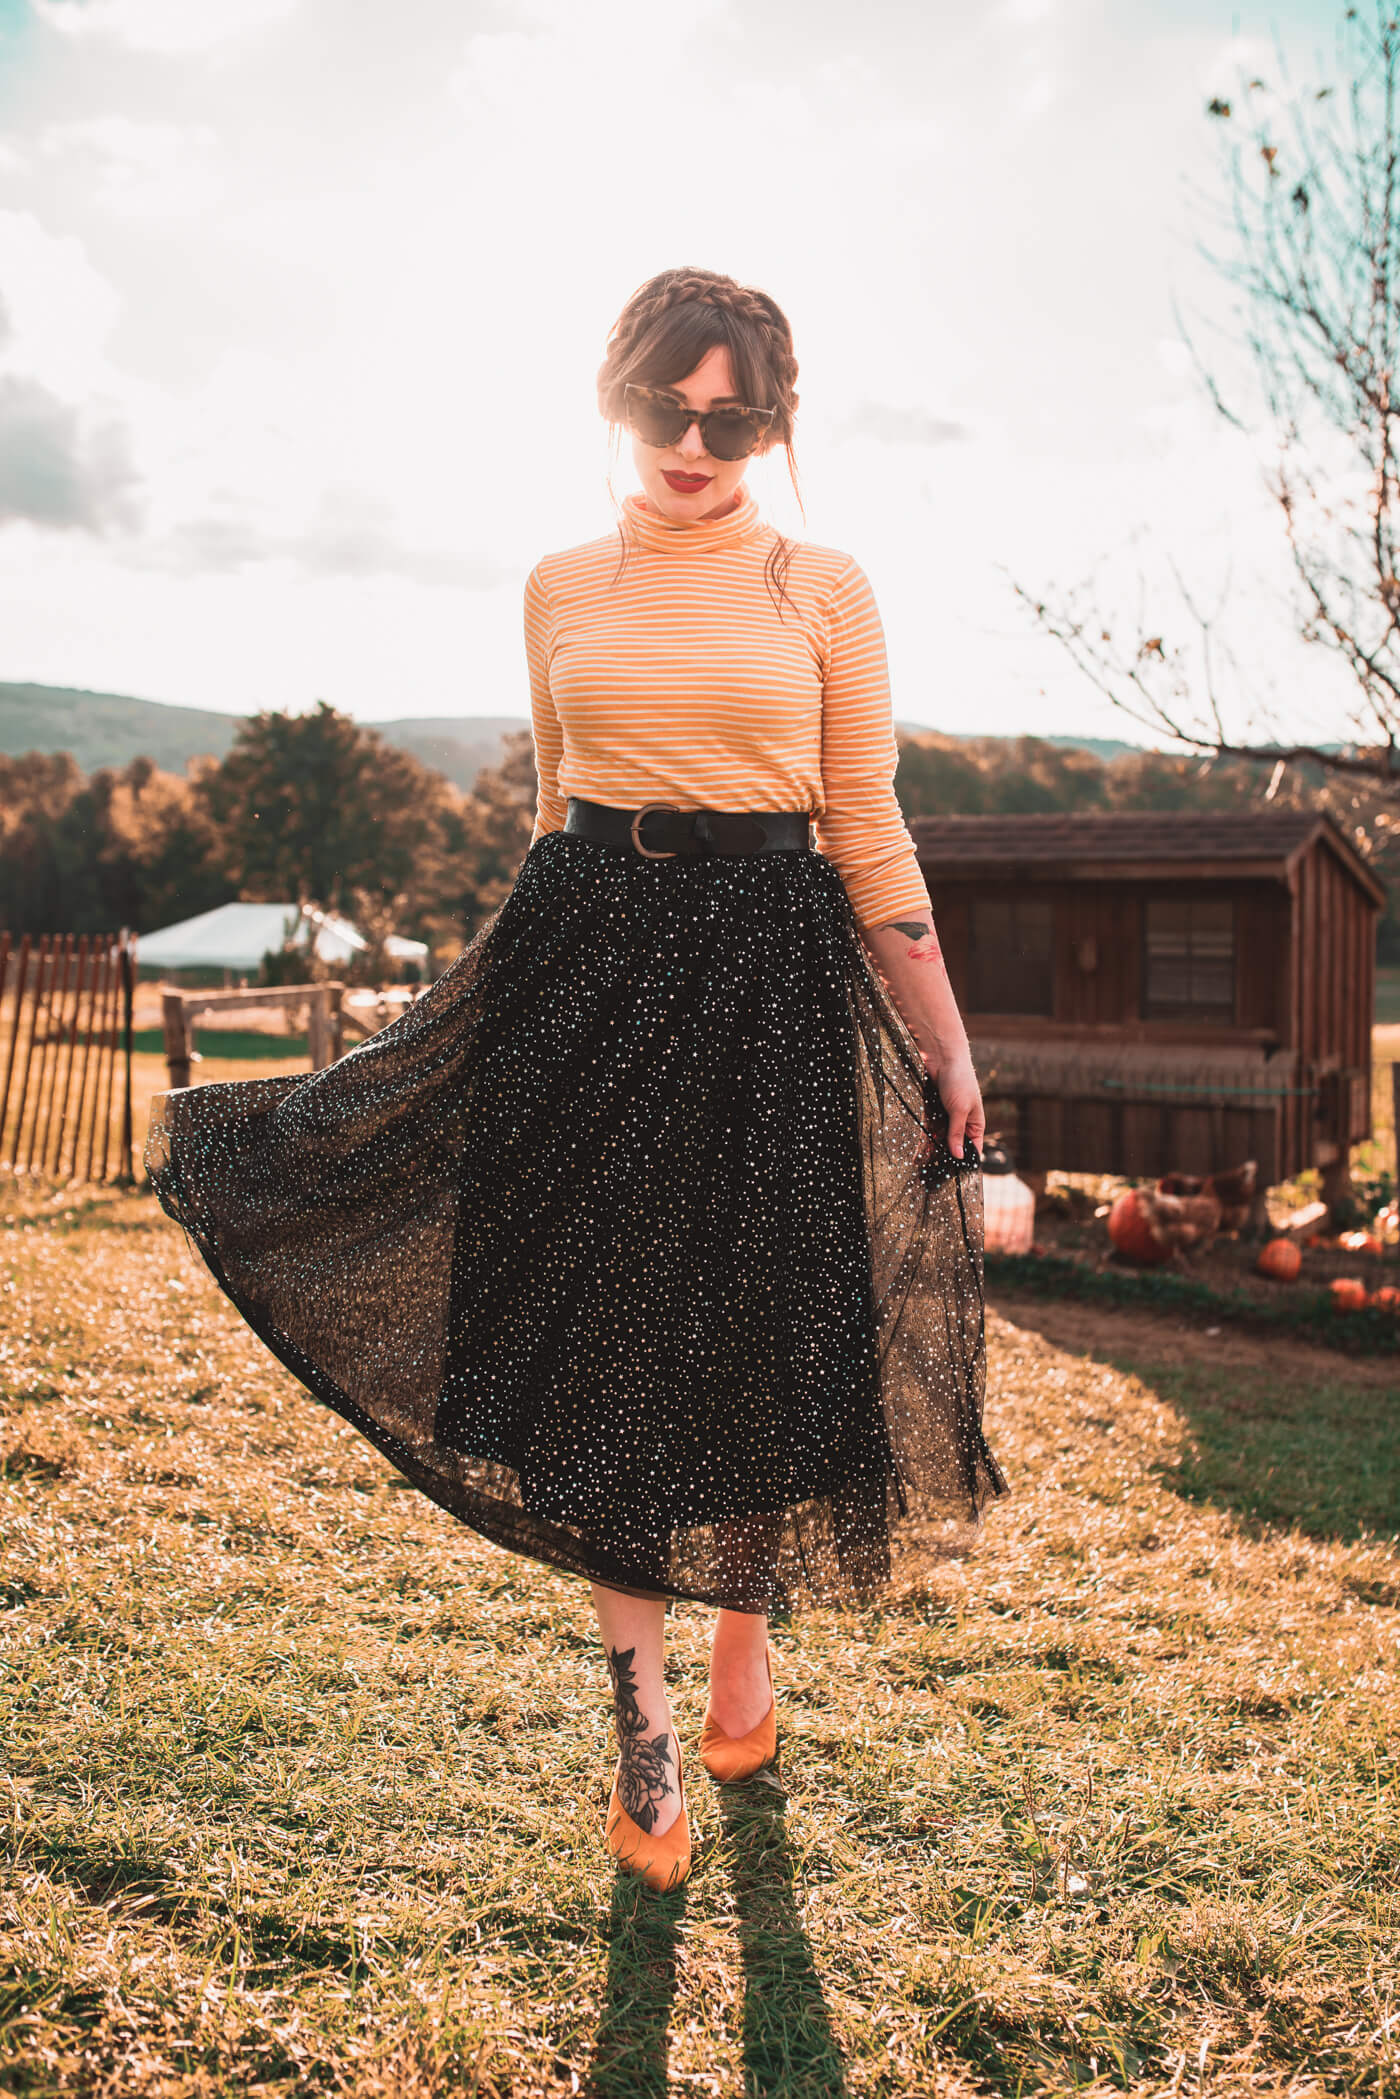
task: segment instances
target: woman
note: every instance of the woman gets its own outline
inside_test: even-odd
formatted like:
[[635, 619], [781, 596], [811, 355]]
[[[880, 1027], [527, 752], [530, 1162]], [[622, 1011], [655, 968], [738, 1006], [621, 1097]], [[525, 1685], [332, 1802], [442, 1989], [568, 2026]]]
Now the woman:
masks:
[[677, 1596], [718, 1606], [701, 1759], [719, 1781], [748, 1777], [777, 1752], [767, 1617], [775, 1605], [868, 1598], [889, 1582], [896, 1553], [951, 1522], [972, 1528], [1004, 1480], [984, 1440], [979, 1090], [911, 841], [892, 791], [896, 752], [879, 619], [864, 574], [846, 554], [785, 539], [762, 521], [744, 478], [749, 458], [792, 441], [796, 368], [788, 322], [767, 295], [689, 268], [654, 277], [623, 308], [597, 381], [602, 414], [630, 432], [640, 490], [623, 501], [618, 533], [540, 560], [525, 585], [525, 631], [539, 790], [532, 838], [511, 893], [447, 971], [404, 1017], [320, 1073], [202, 1087], [159, 1097], [146, 1156], [154, 1185], [244, 1317], [312, 1392], [351, 1420], [424, 1492], [491, 1540], [589, 1578], [612, 1684], [620, 1750], [605, 1834], [612, 1855], [657, 1889], [684, 1878], [690, 1855], [681, 1755], [663, 1683], [664, 1609]]

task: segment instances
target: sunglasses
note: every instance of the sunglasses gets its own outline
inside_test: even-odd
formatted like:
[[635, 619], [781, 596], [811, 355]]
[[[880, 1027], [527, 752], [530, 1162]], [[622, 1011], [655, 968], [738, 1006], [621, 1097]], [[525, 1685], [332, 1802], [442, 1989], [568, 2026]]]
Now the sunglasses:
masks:
[[744, 406], [722, 407], [699, 413], [664, 391], [629, 382], [624, 387], [625, 412], [629, 425], [646, 444], [660, 448], [678, 443], [692, 423], [698, 425], [705, 449], [713, 458], [732, 462], [749, 456], [759, 444], [776, 414], [776, 408], [760, 409]]

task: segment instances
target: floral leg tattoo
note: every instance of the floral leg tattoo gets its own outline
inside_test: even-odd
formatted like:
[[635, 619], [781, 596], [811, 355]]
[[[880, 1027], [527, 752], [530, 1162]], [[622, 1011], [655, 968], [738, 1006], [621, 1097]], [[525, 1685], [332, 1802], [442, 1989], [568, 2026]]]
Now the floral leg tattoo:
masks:
[[667, 1775], [671, 1760], [669, 1729], [647, 1738], [647, 1718], [638, 1705], [633, 1668], [635, 1648], [622, 1651], [611, 1649], [607, 1657], [614, 1694], [616, 1719], [621, 1753], [618, 1788], [621, 1805], [641, 1830], [649, 1833], [654, 1826], [660, 1801], [673, 1790]]

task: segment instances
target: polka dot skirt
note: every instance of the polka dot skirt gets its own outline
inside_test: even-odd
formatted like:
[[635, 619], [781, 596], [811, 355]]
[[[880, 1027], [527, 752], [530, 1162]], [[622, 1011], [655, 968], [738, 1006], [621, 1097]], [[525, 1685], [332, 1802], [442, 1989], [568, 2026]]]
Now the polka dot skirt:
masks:
[[868, 1599], [891, 1580], [898, 1557], [975, 1538], [984, 1502], [1007, 1486], [982, 1434], [984, 1363], [980, 1170], [947, 1152], [936, 1088], [866, 955], [839, 874], [815, 851], [647, 860], [626, 847], [553, 831], [529, 849], [510, 895], [448, 970], [402, 1017], [319, 1073], [193, 1087], [159, 1101], [145, 1157], [154, 1186], [242, 1315], [310, 1391], [358, 1427], [422, 1492], [496, 1543], [608, 1584], [753, 1610]]

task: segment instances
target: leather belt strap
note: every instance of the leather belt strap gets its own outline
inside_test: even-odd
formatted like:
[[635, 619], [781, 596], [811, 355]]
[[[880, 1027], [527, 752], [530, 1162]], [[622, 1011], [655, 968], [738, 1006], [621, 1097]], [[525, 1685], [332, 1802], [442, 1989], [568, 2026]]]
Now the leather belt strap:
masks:
[[565, 832], [632, 847], [645, 857], [698, 856], [810, 849], [810, 814], [807, 810], [735, 812], [683, 809], [664, 803], [650, 803], [637, 810], [617, 808], [576, 797], [567, 798]]

